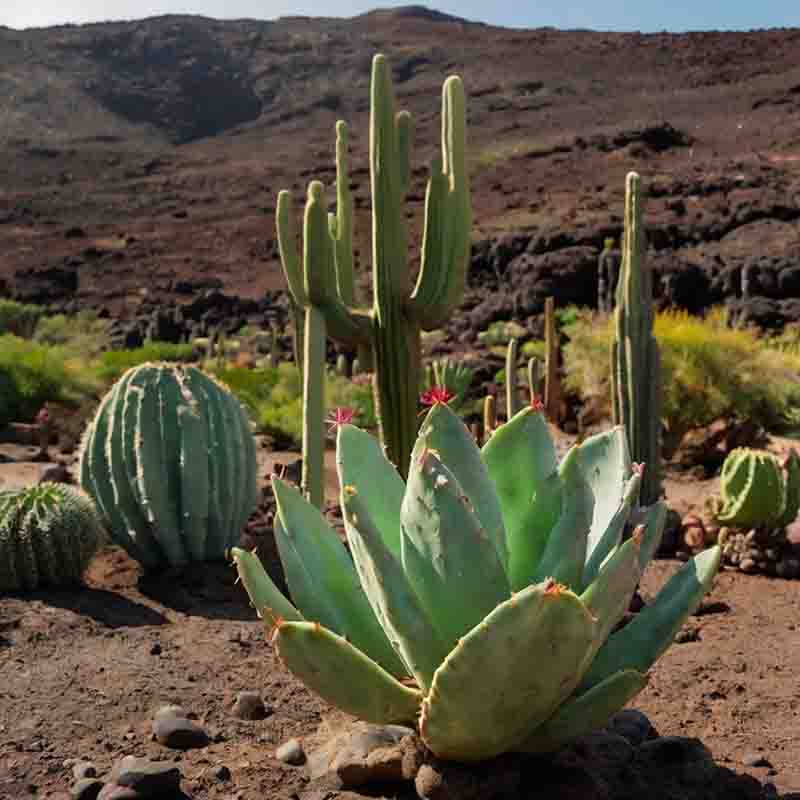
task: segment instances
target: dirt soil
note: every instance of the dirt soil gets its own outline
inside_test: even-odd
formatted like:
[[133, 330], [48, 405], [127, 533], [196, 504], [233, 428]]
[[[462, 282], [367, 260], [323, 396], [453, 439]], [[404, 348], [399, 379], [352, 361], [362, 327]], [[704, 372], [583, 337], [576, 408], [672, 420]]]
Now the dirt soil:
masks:
[[[96, 556], [87, 573], [85, 588], [0, 598], [0, 798], [67, 798], [71, 779], [65, 759], [91, 759], [103, 776], [125, 754], [175, 761], [183, 774], [183, 791], [193, 799], [232, 798], [243, 799], [300, 797], [307, 785], [303, 770], [274, 759], [275, 748], [292, 737], [309, 738], [331, 711], [283, 668], [268, 643], [265, 631], [228, 565], [204, 565], [154, 578], [143, 578], [137, 564], [115, 547]], [[800, 668], [800, 583], [724, 571], [698, 613], [688, 621], [680, 639], [655, 666], [650, 684], [633, 705], [647, 714], [661, 736], [698, 737], [712, 752], [716, 763], [740, 775], [751, 774], [766, 786], [764, 798], [800, 791], [800, 762], [797, 751], [800, 710], [796, 681]], [[178, 703], [191, 711], [212, 737], [211, 745], [184, 752], [167, 749], [152, 739], [151, 719], [161, 705]], [[681, 511], [700, 507], [715, 485], [670, 475], [666, 482], [667, 495]], [[249, 689], [259, 690], [271, 713], [262, 721], [242, 721], [231, 713], [237, 693]], [[19, 462], [0, 465], [0, 477], [5, 485], [29, 481], [48, 465]], [[647, 599], [680, 564], [675, 560], [655, 561], [643, 580], [642, 591]], [[264, 477], [276, 464], [294, 460], [296, 453], [263, 456], [260, 471]], [[281, 571], [272, 549], [261, 547], [262, 556], [276, 579]], [[220, 765], [230, 769], [230, 778], [222, 781], [215, 772]], [[328, 487], [333, 499], [336, 486], [330, 461]], [[722, 797], [711, 789], [702, 797]]]

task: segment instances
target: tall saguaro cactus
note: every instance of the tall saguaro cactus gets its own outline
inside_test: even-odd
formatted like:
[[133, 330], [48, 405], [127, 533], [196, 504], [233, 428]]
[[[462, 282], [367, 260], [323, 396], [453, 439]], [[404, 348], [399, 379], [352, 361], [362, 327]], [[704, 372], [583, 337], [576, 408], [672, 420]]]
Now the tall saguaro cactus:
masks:
[[660, 495], [660, 444], [661, 398], [660, 358], [658, 345], [653, 333], [652, 273], [643, 260], [645, 243], [642, 219], [641, 180], [637, 173], [631, 171], [626, 177], [626, 186], [621, 268], [617, 287], [615, 317], [615, 336], [612, 342], [611, 388], [614, 423], [625, 425], [632, 459], [646, 465], [641, 487], [641, 503], [646, 506], [656, 502]]
[[[370, 150], [372, 202], [373, 308], [356, 308], [352, 288], [352, 203], [348, 193], [346, 127], [342, 121], [337, 124], [337, 213], [331, 216], [325, 234], [306, 225], [304, 253], [315, 247], [321, 258], [304, 260], [304, 287], [289, 224], [290, 210], [288, 193], [280, 192], [278, 207], [278, 230], [284, 268], [293, 297], [317, 307], [324, 316], [332, 339], [370, 351], [374, 360], [376, 402], [382, 437], [389, 457], [405, 476], [418, 429], [417, 394], [422, 372], [421, 330], [432, 330], [445, 322], [461, 300], [468, 258], [471, 209], [465, 157], [465, 97], [461, 78], [452, 75], [444, 83], [442, 97], [442, 154], [433, 161], [427, 189], [421, 265], [416, 284], [412, 289], [403, 201], [409, 188], [411, 119], [407, 111], [396, 112], [390, 68], [383, 54], [373, 59], [371, 91]], [[313, 183], [309, 190], [309, 204], [313, 188], [315, 201], [324, 209], [321, 184]], [[308, 236], [326, 239], [309, 243]]]

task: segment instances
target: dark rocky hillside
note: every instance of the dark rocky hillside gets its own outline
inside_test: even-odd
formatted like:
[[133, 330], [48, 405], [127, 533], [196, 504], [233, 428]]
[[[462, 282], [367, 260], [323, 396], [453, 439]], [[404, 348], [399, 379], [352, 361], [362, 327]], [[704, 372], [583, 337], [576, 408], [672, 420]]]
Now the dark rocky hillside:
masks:
[[463, 75], [467, 88], [475, 222], [471, 287], [460, 326], [535, 313], [550, 292], [562, 302], [594, 303], [594, 261], [605, 237], [620, 233], [624, 174], [634, 168], [647, 179], [649, 239], [664, 299], [696, 310], [725, 299], [736, 304], [742, 267], [749, 267], [754, 299], [745, 304], [748, 315], [769, 325], [800, 314], [800, 30], [786, 29], [741, 33], [623, 34], [545, 29], [509, 30], [468, 22], [416, 6], [340, 20], [293, 17], [272, 22], [222, 21], [186, 16], [25, 31], [0, 30], [0, 289], [18, 298], [108, 309], [111, 314], [135, 315], [143, 302], [185, 302], [208, 286], [253, 299], [282, 286], [274, 240], [274, 203], [279, 188], [292, 188], [300, 205], [307, 180], [333, 181], [333, 127], [340, 116], [352, 123], [353, 173], [363, 271], [369, 270], [369, 192], [366, 160], [370, 59], [379, 50], [391, 56], [400, 103], [415, 116], [415, 169], [408, 201], [415, 249], [418, 244], [427, 164], [438, 143], [440, 84], [452, 71]]

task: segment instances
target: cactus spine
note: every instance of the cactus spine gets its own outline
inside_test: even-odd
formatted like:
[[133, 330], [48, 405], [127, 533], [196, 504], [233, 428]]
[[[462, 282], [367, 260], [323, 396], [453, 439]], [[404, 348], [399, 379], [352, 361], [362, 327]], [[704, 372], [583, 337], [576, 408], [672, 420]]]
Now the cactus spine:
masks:
[[[390, 69], [384, 56], [379, 54], [373, 59], [371, 93], [370, 149], [373, 237], [373, 309], [356, 308], [348, 304], [352, 273], [352, 203], [347, 188], [346, 127], [342, 121], [337, 124], [337, 214], [331, 217], [327, 239], [335, 242], [326, 261], [314, 266], [315, 276], [306, 275], [306, 282], [313, 280], [318, 291], [307, 299], [324, 313], [331, 337], [372, 354], [378, 419], [388, 456], [405, 475], [417, 432], [417, 391], [422, 379], [421, 330], [439, 328], [461, 300], [468, 260], [471, 213], [465, 154], [465, 103], [462, 81], [453, 75], [444, 82], [442, 108], [442, 156], [433, 161], [427, 190], [421, 266], [416, 285], [412, 290], [407, 251], [407, 231], [402, 205], [409, 183], [409, 157], [411, 118], [407, 112], [396, 113]], [[278, 228], [283, 264], [294, 300], [303, 299], [289, 228], [290, 204], [288, 193], [280, 192], [278, 207]], [[317, 184], [317, 200], [323, 205], [321, 184]]]
[[0, 492], [0, 592], [27, 591], [46, 586], [65, 586], [79, 583], [83, 572], [105, 538], [103, 526], [91, 501], [67, 485], [46, 482], [25, 489]]
[[237, 399], [226, 389], [194, 367], [169, 364], [145, 364], [128, 370], [104, 397], [93, 421], [88, 425], [82, 441], [79, 458], [79, 477], [82, 488], [92, 497], [108, 523], [111, 538], [149, 570], [184, 564], [190, 561], [223, 559], [227, 549], [237, 544], [243, 527], [256, 502], [256, 451], [249, 421]]
[[613, 421], [625, 427], [631, 454], [634, 461], [646, 464], [641, 490], [641, 504], [648, 505], [655, 503], [660, 495], [660, 467], [661, 381], [659, 348], [653, 333], [652, 275], [650, 269], [643, 263], [644, 239], [640, 176], [631, 171], [626, 177], [626, 185], [622, 260], [617, 290], [615, 315], [615, 335], [612, 345], [611, 385]]

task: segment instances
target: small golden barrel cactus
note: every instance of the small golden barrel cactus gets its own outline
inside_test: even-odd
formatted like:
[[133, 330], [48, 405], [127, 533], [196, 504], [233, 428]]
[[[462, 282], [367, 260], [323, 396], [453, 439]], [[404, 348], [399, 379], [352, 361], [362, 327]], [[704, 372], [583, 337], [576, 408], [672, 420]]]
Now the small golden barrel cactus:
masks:
[[80, 583], [83, 572], [105, 538], [103, 526], [91, 500], [68, 485], [45, 482], [28, 488], [0, 492], [0, 592], [25, 591], [47, 586], [62, 586]]

